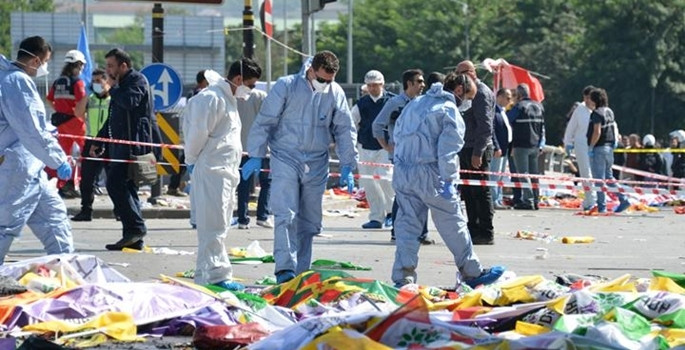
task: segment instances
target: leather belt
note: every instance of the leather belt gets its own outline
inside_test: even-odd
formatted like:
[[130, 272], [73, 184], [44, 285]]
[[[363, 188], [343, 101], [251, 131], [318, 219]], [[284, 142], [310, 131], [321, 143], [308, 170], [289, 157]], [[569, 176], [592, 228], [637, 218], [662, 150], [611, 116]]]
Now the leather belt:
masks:
[[0, 156], [0, 164], [1, 166], [4, 161], [5, 157], [4, 156]]

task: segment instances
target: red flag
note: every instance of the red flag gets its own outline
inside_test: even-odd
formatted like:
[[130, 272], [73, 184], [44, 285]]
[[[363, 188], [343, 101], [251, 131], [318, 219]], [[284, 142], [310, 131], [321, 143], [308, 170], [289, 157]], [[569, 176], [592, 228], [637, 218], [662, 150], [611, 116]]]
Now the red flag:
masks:
[[487, 59], [483, 61], [483, 65], [490, 71], [494, 71], [494, 86], [495, 92], [501, 88], [515, 89], [520, 83], [526, 83], [530, 89], [530, 98], [535, 101], [540, 102], [544, 100], [544, 92], [540, 82], [536, 77], [532, 76], [528, 70], [511, 64], [503, 59], [491, 60], [493, 59]]

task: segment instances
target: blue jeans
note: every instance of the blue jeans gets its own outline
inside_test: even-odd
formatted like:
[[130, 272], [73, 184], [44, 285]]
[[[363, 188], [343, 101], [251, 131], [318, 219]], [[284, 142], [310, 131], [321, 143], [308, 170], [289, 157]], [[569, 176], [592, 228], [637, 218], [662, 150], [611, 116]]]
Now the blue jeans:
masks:
[[[613, 147], [609, 145], [597, 146], [593, 148], [593, 156], [590, 157], [591, 171], [593, 178], [598, 179], [613, 180], [612, 166], [614, 162], [614, 156]], [[606, 211], [606, 202], [605, 193], [602, 191], [597, 191], [597, 201], [598, 211], [602, 212]], [[620, 202], [626, 201], [625, 195], [618, 193], [618, 198]], [[607, 183], [607, 187], [618, 187], [618, 184], [614, 183]]]
[[[270, 195], [271, 180], [269, 177], [269, 173], [260, 171], [258, 175], [261, 189], [259, 193], [256, 217], [261, 221], [266, 220], [271, 213], [269, 205]], [[253, 184], [254, 175], [244, 181], [241, 177], [237, 190], [238, 194], [237, 213], [239, 223], [245, 225], [249, 224], [250, 220], [248, 216], [248, 203], [250, 194]], [[262, 163], [262, 169], [270, 169], [270, 163], [268, 158], [263, 158]], [[241, 161], [241, 168], [250, 157], [245, 156], [244, 155]]]
[[[537, 147], [529, 148], [517, 148], [513, 148], [512, 153], [517, 173], [534, 174], [539, 174], [538, 163], [539, 150]], [[539, 191], [535, 191], [531, 188], [522, 188], [522, 203], [533, 205], [539, 201], [535, 194]], [[523, 180], [528, 183], [538, 183], [540, 180], [533, 178], [524, 178]]]
[[[490, 168], [490, 172], [504, 172], [507, 164], [507, 157], [508, 156], [504, 155], [500, 157], [493, 157], [491, 161]], [[502, 198], [503, 200], [503, 188], [498, 186], [491, 187], [492, 197], [493, 203], [497, 205], [503, 205]], [[503, 180], [504, 176], [500, 175], [490, 175], [489, 177], [490, 181], [499, 181]]]

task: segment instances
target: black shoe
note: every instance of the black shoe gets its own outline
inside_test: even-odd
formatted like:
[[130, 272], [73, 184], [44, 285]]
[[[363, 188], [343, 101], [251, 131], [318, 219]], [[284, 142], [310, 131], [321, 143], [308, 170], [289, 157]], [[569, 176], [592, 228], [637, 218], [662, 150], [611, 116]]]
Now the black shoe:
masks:
[[518, 204], [515, 204], [514, 207], [515, 210], [535, 210], [535, 208], [533, 205], [526, 203], [522, 203]]
[[419, 240], [422, 245], [433, 245], [437, 243], [432, 239], [426, 238], [425, 238]]
[[[136, 243], [141, 242], [145, 234], [139, 234], [137, 235], [131, 235], [133, 236], [123, 238], [117, 242], [113, 244], [108, 244], [104, 247], [108, 250], [115, 251], [120, 251], [124, 248], [134, 248], [135, 250]], [[140, 243], [140, 244], [142, 248], [142, 243]]]
[[105, 194], [100, 187], [96, 186], [95, 186], [93, 190], [94, 195], [101, 196]]
[[85, 221], [92, 221], [92, 215], [90, 212], [84, 211], [82, 209], [82, 211], [75, 215], [71, 218], [72, 221], [76, 221], [80, 222]]
[[472, 244], [475, 245], [494, 245], [494, 238], [485, 238], [475, 237], [477, 238], [472, 238]]

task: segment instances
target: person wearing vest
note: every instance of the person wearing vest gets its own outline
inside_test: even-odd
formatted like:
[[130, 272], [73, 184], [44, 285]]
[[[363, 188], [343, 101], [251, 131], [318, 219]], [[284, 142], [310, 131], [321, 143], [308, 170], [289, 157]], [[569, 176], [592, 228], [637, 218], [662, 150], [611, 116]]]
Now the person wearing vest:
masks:
[[[375, 119], [388, 100], [395, 96], [395, 95], [384, 90], [384, 76], [378, 70], [371, 70], [366, 73], [364, 81], [367, 86], [369, 93], [360, 99], [351, 111], [353, 118], [358, 126], [358, 140], [360, 147], [360, 161], [382, 164], [390, 164], [389, 154], [380, 144], [374, 136], [372, 128]], [[394, 193], [391, 182], [392, 174], [392, 169], [388, 167], [365, 165], [359, 164], [359, 175], [374, 176], [379, 176], [383, 179], [359, 178], [359, 184], [365, 189], [366, 197], [370, 207], [369, 222], [362, 225], [363, 229], [381, 229], [384, 223], [389, 224], [391, 216]]]
[[[60, 76], [53, 84], [48, 93], [47, 100], [55, 112], [51, 117], [52, 124], [56, 126], [59, 134], [85, 136], [85, 110], [87, 102], [85, 83], [79, 76], [86, 62], [84, 54], [77, 50], [69, 50], [65, 56], [63, 69]], [[76, 191], [73, 178], [66, 181], [60, 179], [57, 186], [61, 197], [66, 198], [76, 198], [81, 195]], [[59, 144], [67, 155], [71, 155], [74, 143], [78, 146], [83, 154], [85, 140], [66, 137], [58, 137]], [[54, 172], [46, 168], [49, 177], [55, 177]], [[77, 176], [75, 171], [73, 176]]]
[[[608, 106], [608, 98], [605, 89], [595, 88], [590, 93], [590, 102], [588, 106], [592, 111], [587, 133], [592, 176], [596, 179], [613, 180], [612, 167], [614, 160], [614, 149], [617, 143], [618, 128], [617, 128], [613, 112]], [[627, 209], [631, 205], [623, 193], [616, 193], [620, 203], [614, 210], [614, 213], [619, 213]], [[600, 214], [606, 212], [606, 200], [604, 191], [597, 191], [597, 210]], [[616, 182], [607, 182], [605, 186], [617, 187]]]
[[[88, 98], [86, 117], [86, 135], [90, 137], [96, 137], [98, 133], [106, 123], [109, 116], [109, 112], [110, 98], [109, 91], [111, 84], [103, 69], [95, 69], [92, 74], [92, 84], [91, 89], [93, 92]], [[92, 206], [94, 199], [94, 194], [100, 191], [97, 186], [98, 176], [105, 167], [106, 162], [85, 159], [81, 161], [81, 179], [79, 187], [81, 194], [81, 211], [70, 219], [74, 221], [92, 221]], [[85, 149], [89, 150], [93, 142], [89, 140], [85, 143]]]
[[[545, 129], [544, 110], [543, 106], [539, 103], [530, 99], [530, 90], [528, 84], [522, 83], [517, 86], [516, 91], [518, 102], [512, 110], [513, 119], [512, 128], [513, 132], [512, 139], [512, 156], [514, 160], [516, 171], [522, 174], [539, 174], [538, 157], [545, 145]], [[514, 204], [514, 209], [525, 210], [538, 210], [539, 193], [537, 189], [523, 188], [521, 202]], [[534, 178], [523, 178], [522, 180], [528, 183], [536, 183], [539, 181]]]

